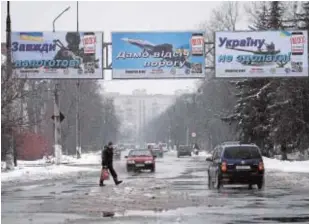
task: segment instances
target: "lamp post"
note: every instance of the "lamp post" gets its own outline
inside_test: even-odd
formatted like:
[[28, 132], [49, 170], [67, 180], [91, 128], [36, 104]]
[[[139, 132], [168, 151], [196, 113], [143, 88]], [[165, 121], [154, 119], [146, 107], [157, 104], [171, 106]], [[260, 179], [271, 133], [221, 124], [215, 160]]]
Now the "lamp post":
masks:
[[[61, 139], [61, 132], [60, 113], [59, 96], [58, 92], [60, 83], [59, 80], [57, 80], [55, 81], [54, 100], [54, 152], [56, 159], [56, 164], [59, 165], [61, 161], [62, 150]], [[53, 21], [53, 32], [55, 32], [55, 23], [64, 13], [70, 9], [70, 7], [68, 7], [62, 11]]]
[[66, 12], [70, 9], [70, 6], [68, 7], [61, 12], [53, 21], [53, 32], [55, 32], [55, 22]]

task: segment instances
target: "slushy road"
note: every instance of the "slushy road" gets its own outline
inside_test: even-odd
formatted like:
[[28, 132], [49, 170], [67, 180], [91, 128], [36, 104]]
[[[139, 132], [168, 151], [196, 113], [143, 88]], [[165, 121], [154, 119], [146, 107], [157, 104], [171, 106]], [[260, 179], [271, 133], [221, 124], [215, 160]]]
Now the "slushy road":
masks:
[[[90, 172], [81, 176], [60, 180], [33, 181], [25, 184], [19, 183], [2, 184], [2, 222], [8, 224], [50, 224], [61, 223], [72, 224], [119, 223], [124, 224], [135, 223], [188, 223], [193, 224], [218, 223], [309, 223], [309, 174], [272, 172], [267, 170], [265, 189], [261, 191], [257, 189], [249, 190], [247, 186], [243, 187], [225, 187], [219, 190], [209, 190], [207, 184], [207, 174], [206, 169], [208, 165], [204, 156], [177, 158], [175, 154], [170, 153], [157, 161], [156, 173], [144, 173], [130, 174], [126, 172], [124, 158], [114, 164], [120, 178], [124, 180], [123, 184], [115, 186], [111, 180], [106, 182], [107, 186], [102, 188], [97, 185], [100, 171], [99, 165], [85, 165], [99, 168], [97, 172]], [[104, 217], [110, 215], [114, 217]]]

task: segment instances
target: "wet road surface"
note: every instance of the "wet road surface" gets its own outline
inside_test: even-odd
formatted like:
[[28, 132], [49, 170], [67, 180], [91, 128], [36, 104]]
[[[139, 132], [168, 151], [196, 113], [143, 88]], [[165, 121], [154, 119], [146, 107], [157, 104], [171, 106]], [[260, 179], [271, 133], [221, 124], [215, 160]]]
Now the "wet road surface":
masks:
[[[14, 223], [32, 224], [43, 223], [75, 223], [79, 224], [90, 223], [152, 223], [188, 223], [192, 224], [207, 223], [224, 223], [228, 224], [237, 223], [309, 223], [309, 174], [266, 172], [266, 184], [263, 190], [254, 189], [249, 190], [247, 186], [233, 187], [225, 187], [219, 190], [209, 190], [207, 183], [207, 164], [204, 157], [191, 157], [177, 158], [173, 155], [168, 155], [162, 159], [158, 159], [156, 173], [144, 173], [130, 174], [126, 173], [124, 160], [115, 163], [115, 168], [124, 183], [116, 187], [111, 180], [106, 182], [107, 186], [102, 188], [98, 187], [99, 165], [97, 172], [90, 172], [74, 178], [63, 180], [33, 182], [25, 184], [13, 185], [2, 184], [2, 222], [7, 224]], [[104, 217], [110, 215], [114, 217]]]

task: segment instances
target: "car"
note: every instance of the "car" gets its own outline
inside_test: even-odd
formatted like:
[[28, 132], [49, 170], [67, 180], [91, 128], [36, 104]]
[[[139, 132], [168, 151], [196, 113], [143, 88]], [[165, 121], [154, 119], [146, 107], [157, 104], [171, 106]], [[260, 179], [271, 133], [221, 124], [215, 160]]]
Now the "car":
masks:
[[156, 157], [163, 158], [164, 153], [162, 148], [156, 147], [151, 149], [152, 154], [156, 156]]
[[180, 145], [177, 150], [177, 157], [179, 158], [181, 156], [192, 156], [192, 148], [190, 146], [186, 145]]
[[156, 156], [152, 154], [152, 153], [150, 150], [146, 149], [141, 149], [137, 150], [131, 150], [128, 155], [124, 157], [127, 158], [126, 166], [127, 170], [127, 172], [142, 170], [150, 170], [151, 172], [155, 172], [155, 160]]
[[210, 163], [208, 170], [208, 182], [209, 188], [215, 188], [219, 189], [222, 185], [239, 184], [248, 184], [250, 189], [253, 185], [257, 185], [258, 189], [262, 189], [264, 185], [264, 173], [265, 173], [263, 160], [262, 158], [261, 151], [257, 145], [253, 144], [245, 144], [233, 142], [233, 143], [226, 142], [215, 147], [212, 156], [205, 159]]

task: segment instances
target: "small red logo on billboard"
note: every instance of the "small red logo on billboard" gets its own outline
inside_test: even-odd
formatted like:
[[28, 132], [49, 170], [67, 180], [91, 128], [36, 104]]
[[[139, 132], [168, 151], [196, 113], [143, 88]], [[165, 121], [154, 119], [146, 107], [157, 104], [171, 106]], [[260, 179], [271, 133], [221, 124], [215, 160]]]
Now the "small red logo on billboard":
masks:
[[96, 36], [94, 35], [86, 35], [83, 37], [84, 53], [87, 54], [95, 54], [96, 50]]
[[250, 73], [263, 73], [264, 71], [264, 69], [262, 68], [251, 68]]
[[55, 68], [45, 68], [44, 71], [46, 73], [57, 73], [57, 69]]
[[191, 47], [192, 55], [195, 56], [202, 56], [204, 52], [204, 37], [202, 33], [198, 34], [193, 34], [191, 38]]

